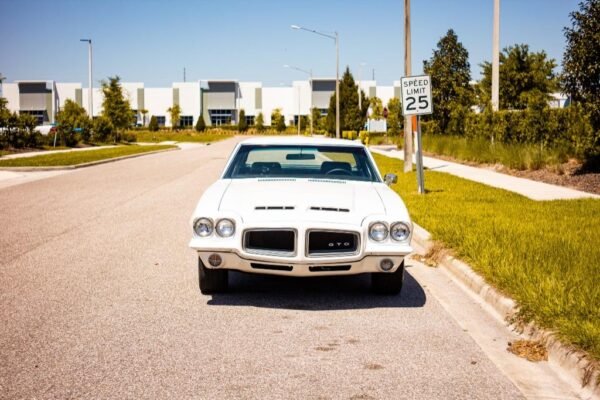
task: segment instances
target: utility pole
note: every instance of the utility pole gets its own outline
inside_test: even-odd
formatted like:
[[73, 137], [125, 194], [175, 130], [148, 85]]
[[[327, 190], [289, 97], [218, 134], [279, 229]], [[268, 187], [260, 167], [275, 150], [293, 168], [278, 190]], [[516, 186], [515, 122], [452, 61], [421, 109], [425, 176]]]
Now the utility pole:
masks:
[[90, 118], [93, 118], [93, 103], [92, 70], [92, 39], [80, 39], [81, 42], [88, 42], [88, 109]]
[[359, 82], [357, 86], [358, 86], [358, 103], [360, 112], [362, 113], [362, 98], [361, 93], [362, 73], [362, 68], [367, 64], [363, 62], [361, 62], [359, 66]]
[[[405, 41], [404, 64], [404, 76], [411, 76], [411, 39], [410, 16], [410, 0], [404, 0], [404, 37]], [[404, 172], [412, 172], [412, 167], [413, 141], [412, 117], [405, 117], [404, 124]]]
[[339, 36], [337, 31], [335, 32], [336, 54], [336, 138], [339, 139], [341, 138], [340, 129], [340, 104], [339, 81]]
[[498, 111], [499, 107], [499, 40], [500, 4], [500, 0], [494, 0], [493, 41], [492, 73], [492, 84], [491, 95], [492, 111]]
[[186, 80], [186, 69], [184, 66], [183, 71], [183, 81], [185, 84]]

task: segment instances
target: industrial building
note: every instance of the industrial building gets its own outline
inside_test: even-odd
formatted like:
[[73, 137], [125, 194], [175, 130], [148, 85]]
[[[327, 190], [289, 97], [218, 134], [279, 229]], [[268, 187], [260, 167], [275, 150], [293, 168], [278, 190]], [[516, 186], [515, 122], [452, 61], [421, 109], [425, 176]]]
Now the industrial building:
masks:
[[[248, 123], [253, 124], [256, 117], [262, 112], [265, 125], [270, 125], [272, 112], [278, 108], [285, 117], [286, 124], [294, 125], [300, 116], [310, 115], [311, 108], [316, 107], [324, 116], [327, 112], [331, 95], [335, 92], [335, 78], [315, 78], [311, 80], [294, 81], [291, 86], [266, 87], [260, 82], [242, 82], [235, 80], [206, 80], [191, 82], [175, 82], [170, 87], [156, 88], [146, 87], [142, 82], [121, 82], [124, 93], [136, 115], [136, 125], [146, 126], [152, 116], [156, 117], [159, 125], [169, 127], [173, 125], [167, 110], [174, 105], [179, 105], [181, 109], [180, 126], [193, 126], [202, 114], [207, 125], [214, 126], [237, 123], [242, 108]], [[89, 112], [88, 103], [89, 90], [80, 83], [65, 83], [42, 80], [27, 80], [3, 84], [3, 95], [8, 101], [8, 108], [12, 111], [31, 114], [38, 118], [39, 124], [51, 124], [55, 122], [57, 112], [61, 110], [67, 98], [74, 101]], [[391, 97], [400, 97], [399, 81], [394, 82], [393, 86], [377, 86], [375, 81], [362, 81], [358, 84], [368, 97], [379, 96], [385, 106]], [[103, 97], [101, 88], [94, 88], [92, 94], [94, 118], [101, 114]]]

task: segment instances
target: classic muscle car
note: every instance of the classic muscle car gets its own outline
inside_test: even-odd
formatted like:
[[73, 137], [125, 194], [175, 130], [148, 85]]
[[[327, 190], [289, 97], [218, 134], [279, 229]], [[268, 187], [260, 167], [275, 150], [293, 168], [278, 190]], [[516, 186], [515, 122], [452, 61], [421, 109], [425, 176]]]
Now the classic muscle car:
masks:
[[370, 273], [373, 291], [384, 294], [399, 294], [403, 281], [404, 259], [411, 251], [412, 224], [403, 200], [387, 186], [397, 181], [397, 176], [389, 174], [382, 178], [368, 149], [360, 143], [347, 140], [321, 139], [300, 137], [248, 139], [239, 143], [228, 160], [222, 176], [204, 192], [193, 214], [191, 222], [193, 234], [189, 246], [197, 251], [200, 289], [203, 294], [223, 292], [228, 289], [228, 270], [302, 277]]

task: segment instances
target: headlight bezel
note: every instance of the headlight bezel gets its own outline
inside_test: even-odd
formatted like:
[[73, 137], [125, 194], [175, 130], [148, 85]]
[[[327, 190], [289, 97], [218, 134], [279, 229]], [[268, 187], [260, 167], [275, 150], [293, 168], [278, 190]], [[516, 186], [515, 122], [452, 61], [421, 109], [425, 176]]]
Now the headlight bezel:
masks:
[[[409, 240], [411, 236], [411, 226], [407, 223], [402, 221], [398, 221], [393, 223], [390, 225], [389, 235], [392, 240], [396, 242], [405, 242]], [[396, 238], [393, 233], [394, 232], [394, 228], [399, 226], [403, 226], [405, 229], [407, 233], [406, 234], [403, 238]]]
[[[228, 238], [234, 236], [236, 230], [236, 226], [235, 221], [229, 218], [222, 218], [217, 221], [215, 225], [214, 229], [217, 235], [222, 238]], [[231, 225], [231, 233], [227, 235], [224, 235], [221, 231], [219, 226], [223, 223], [230, 223]]]
[[[201, 217], [194, 220], [193, 227], [194, 233], [199, 237], [207, 237], [211, 236], [214, 232], [215, 230], [215, 226], [214, 221], [210, 218], [205, 217]], [[207, 233], [203, 234], [198, 231], [198, 226], [202, 223], [200, 222], [204, 222], [204, 224], [210, 227], [210, 229]]]
[[[368, 235], [370, 239], [376, 242], [381, 243], [385, 241], [389, 236], [389, 227], [387, 223], [383, 221], [375, 221], [370, 224], [369, 223], [368, 231]], [[379, 239], [373, 236], [373, 228], [379, 225], [380, 225], [384, 228], [385, 233], [383, 237]]]

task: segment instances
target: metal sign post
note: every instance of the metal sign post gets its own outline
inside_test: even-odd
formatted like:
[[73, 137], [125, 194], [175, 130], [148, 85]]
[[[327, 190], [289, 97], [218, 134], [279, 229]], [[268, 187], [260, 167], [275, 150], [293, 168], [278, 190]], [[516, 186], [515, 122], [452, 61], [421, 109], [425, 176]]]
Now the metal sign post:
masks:
[[414, 115], [417, 116], [417, 126], [416, 155], [417, 173], [418, 191], [421, 195], [425, 193], [423, 163], [421, 129], [420, 116], [433, 113], [431, 90], [431, 81], [430, 76], [426, 75], [421, 76], [413, 76], [401, 78], [402, 107], [403, 115], [408, 116]]

